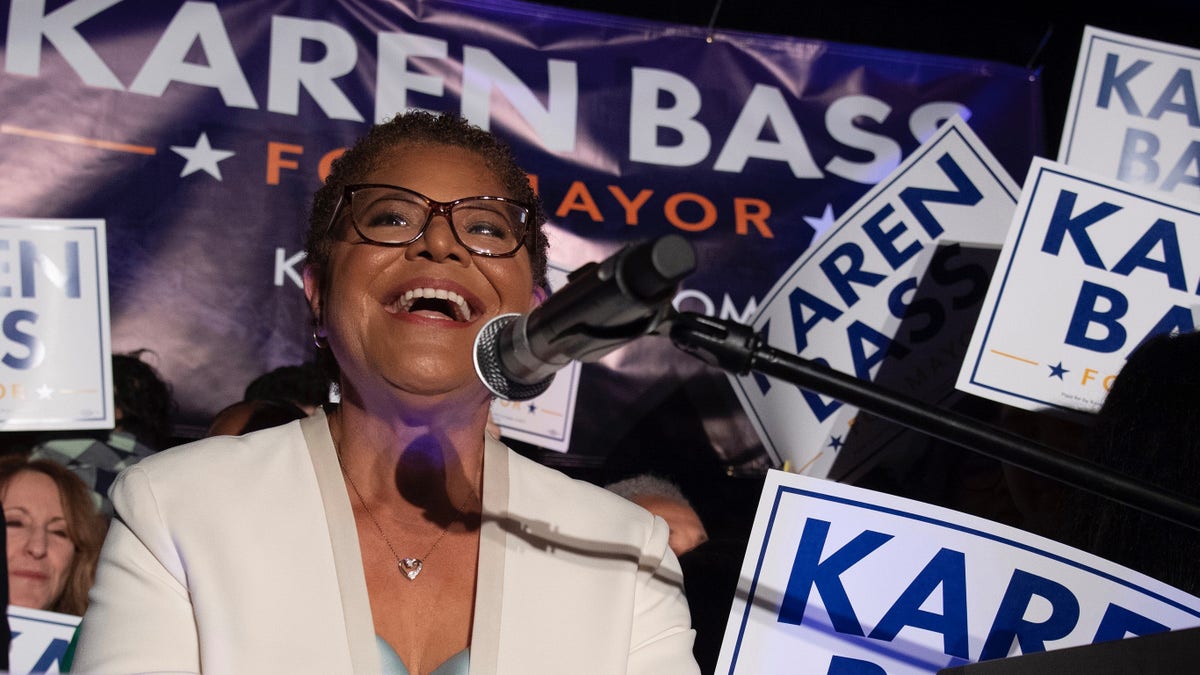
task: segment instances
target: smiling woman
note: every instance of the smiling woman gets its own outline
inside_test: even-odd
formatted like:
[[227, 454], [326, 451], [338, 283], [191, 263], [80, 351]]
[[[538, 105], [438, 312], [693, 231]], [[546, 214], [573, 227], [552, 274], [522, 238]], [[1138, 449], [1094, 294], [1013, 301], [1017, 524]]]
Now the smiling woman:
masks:
[[326, 183], [314, 196], [303, 278], [323, 364], [340, 391], [340, 403], [301, 421], [239, 437], [212, 438], [156, 454], [123, 473], [110, 491], [117, 512], [81, 631], [74, 667], [87, 672], [234, 672], [455, 674], [555, 672], [690, 674], [698, 672], [681, 575], [664, 520], [597, 486], [577, 481], [523, 458], [486, 433], [492, 396], [474, 371], [474, 341], [482, 326], [501, 314], [529, 312], [544, 295], [547, 249], [540, 206], [526, 175], [499, 139], [453, 115], [410, 112], [376, 127], [334, 163]]
[[13, 605], [82, 616], [87, 604], [87, 595], [92, 582], [105, 526], [96, 511], [86, 485], [65, 467], [48, 460], [29, 460], [22, 456], [10, 456], [0, 459], [0, 497], [6, 520], [6, 545], [10, 601]]

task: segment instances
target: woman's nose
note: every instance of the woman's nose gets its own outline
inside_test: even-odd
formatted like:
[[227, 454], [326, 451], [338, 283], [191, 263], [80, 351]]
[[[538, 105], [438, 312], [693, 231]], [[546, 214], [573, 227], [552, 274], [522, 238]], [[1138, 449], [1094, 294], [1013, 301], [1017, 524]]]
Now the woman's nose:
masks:
[[31, 555], [35, 557], [41, 557], [46, 554], [48, 546], [48, 534], [44, 529], [32, 528], [23, 548]]
[[456, 237], [448, 215], [435, 212], [419, 238], [408, 246], [408, 252], [413, 256], [426, 256], [436, 261], [451, 260], [464, 261], [468, 259], [470, 254]]

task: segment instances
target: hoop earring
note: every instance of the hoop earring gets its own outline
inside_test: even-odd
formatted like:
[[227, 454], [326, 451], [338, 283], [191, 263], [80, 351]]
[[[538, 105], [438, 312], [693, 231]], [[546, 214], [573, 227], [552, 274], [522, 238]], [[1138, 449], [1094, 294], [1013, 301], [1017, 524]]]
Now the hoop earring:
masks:
[[322, 329], [319, 327], [314, 327], [312, 333], [312, 339], [313, 343], [317, 349], [322, 350], [328, 348], [328, 341], [326, 336], [322, 334]]

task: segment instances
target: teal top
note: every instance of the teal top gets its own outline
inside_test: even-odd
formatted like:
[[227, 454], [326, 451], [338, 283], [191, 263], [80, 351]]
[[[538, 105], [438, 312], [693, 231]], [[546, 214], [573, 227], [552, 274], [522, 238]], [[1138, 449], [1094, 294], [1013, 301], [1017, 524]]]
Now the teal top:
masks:
[[[409, 675], [408, 669], [390, 645], [383, 639], [376, 634], [376, 643], [381, 658], [383, 675]], [[452, 656], [436, 668], [430, 675], [468, 675], [470, 661], [469, 654], [469, 647]]]

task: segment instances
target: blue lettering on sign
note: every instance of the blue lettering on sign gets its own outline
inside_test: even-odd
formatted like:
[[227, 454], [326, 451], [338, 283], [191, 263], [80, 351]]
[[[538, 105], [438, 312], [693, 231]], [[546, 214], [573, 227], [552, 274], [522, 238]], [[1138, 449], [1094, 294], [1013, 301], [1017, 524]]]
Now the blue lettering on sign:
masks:
[[36, 673], [48, 671], [57, 664], [61, 664], [62, 657], [64, 657], [69, 646], [69, 641], [59, 638], [54, 638], [29, 672]]
[[1136, 116], [1141, 116], [1141, 112], [1129, 87], [1129, 82], [1135, 77], [1150, 66], [1151, 62], [1139, 59], [1122, 72], [1117, 73], [1119, 54], [1109, 53], [1106, 58], [1097, 94], [1097, 108], [1108, 109], [1110, 105], [1112, 94], [1116, 93], [1127, 113]]
[[1179, 68], [1164, 87], [1158, 98], [1147, 113], [1147, 117], [1151, 119], [1160, 119], [1165, 112], [1181, 114], [1186, 119], [1189, 126], [1193, 128], [1200, 127], [1200, 110], [1198, 110], [1196, 92], [1190, 70]]
[[884, 231], [881, 226], [882, 222], [895, 211], [891, 205], [886, 205], [864, 223], [862, 229], [891, 268], [894, 271], [923, 249], [924, 245], [919, 241], [912, 241], [904, 250], [898, 250], [895, 246], [895, 240], [901, 235], [908, 231], [907, 225], [901, 220], [889, 230]]
[[[871, 380], [871, 369], [883, 361], [889, 354], [896, 358], [904, 358], [911, 351], [906, 347], [893, 341], [886, 335], [860, 321], [856, 320], [847, 328], [847, 332], [854, 370], [857, 377], [864, 380]], [[868, 353], [867, 343], [875, 347], [874, 352]]]
[[1144, 636], [1168, 631], [1169, 627], [1129, 610], [1114, 604], [1110, 604], [1101, 620], [1093, 640], [1094, 643], [1122, 639], [1131, 634], [1135, 636]]
[[928, 188], [908, 187], [901, 191], [899, 198], [913, 214], [929, 236], [935, 238], [941, 235], [944, 229], [933, 214], [929, 210], [927, 203], [938, 203], [971, 206], [982, 200], [982, 193], [970, 180], [948, 152], [937, 160], [938, 165], [955, 186], [955, 191]]
[[1156, 157], [1161, 145], [1159, 138], [1154, 133], [1130, 127], [1126, 131], [1118, 164], [1117, 177], [1123, 181], [1133, 183], [1152, 183], [1157, 180], [1159, 171]]
[[1187, 146], [1181, 156], [1160, 187], [1167, 191], [1173, 191], [1181, 184], [1200, 186], [1200, 174], [1197, 170], [1200, 165], [1200, 143], [1192, 140]]
[[864, 660], [834, 655], [831, 660], [827, 675], [887, 675], [886, 670], [877, 664]]
[[844, 634], [862, 636], [863, 631], [839, 576], [891, 539], [892, 535], [871, 531], [864, 531], [842, 547], [821, 560], [830, 525], [828, 521], [810, 518], [806, 520], [778, 616], [779, 622], [797, 625], [802, 624], [810, 593], [814, 587], [818, 590], [835, 630]]
[[[1068, 326], [1067, 334], [1064, 340], [1066, 344], [1101, 353], [1112, 353], [1120, 350], [1126, 341], [1127, 331], [1119, 321], [1129, 310], [1129, 302], [1125, 295], [1115, 289], [1088, 281], [1084, 281]], [[1088, 337], [1088, 330], [1093, 325], [1099, 326], [1105, 334], [1101, 337]], [[1104, 309], [1097, 307], [1102, 299], [1108, 307]]]
[[[1187, 288], [1182, 258], [1175, 224], [1169, 220], [1159, 219], [1149, 227], [1139, 239], [1113, 267], [1111, 272], [1126, 276], [1130, 275], [1135, 269], [1139, 268], [1162, 273], [1167, 279], [1169, 287], [1186, 292]], [[1161, 246], [1163, 260], [1153, 259], [1149, 255], [1155, 248]]]
[[[1153, 183], [1158, 179], [1160, 172], [1157, 156], [1161, 148], [1161, 143], [1157, 135], [1149, 131], [1130, 127], [1126, 130], [1117, 170], [1117, 177], [1123, 181], [1133, 183]], [[1184, 149], [1158, 188], [1171, 193], [1181, 185], [1200, 186], [1200, 143], [1192, 140]]]
[[[968, 626], [965, 557], [963, 553], [943, 548], [930, 561], [910, 584], [882, 618], [870, 634], [869, 638], [892, 641], [903, 627], [910, 626], [942, 634], [945, 654], [965, 659], [969, 658]], [[920, 609], [940, 585], [942, 592], [943, 613], [939, 614]]]
[[1077, 199], [1077, 194], [1064, 189], [1059, 195], [1049, 223], [1041, 251], [1058, 257], [1065, 238], [1069, 235], [1084, 264], [1101, 269], [1107, 269], [1087, 232], [1087, 228], [1120, 210], [1120, 206], [1105, 202], [1099, 204], [1077, 216], [1071, 216]]
[[[795, 349], [797, 353], [802, 353], [808, 346], [807, 333], [818, 323], [824, 320], [831, 321], [835, 320], [842, 315], [842, 311], [801, 288], [797, 287], [789, 293], [789, 298], [795, 343]], [[812, 311], [810, 318], [805, 318], [805, 307]]]
[[[1128, 331], [1120, 321], [1129, 310], [1129, 299], [1118, 290], [1092, 282], [1084, 281], [1069, 323], [1063, 343], [1100, 353], [1113, 353], [1122, 349], [1127, 343]], [[1163, 316], [1138, 342], [1159, 334], [1179, 332], [1194, 332], [1197, 328], [1193, 313], [1188, 307], [1173, 305], [1167, 309]], [[1104, 335], [1098, 336], [1089, 336], [1088, 331], [1096, 325]]]
[[[833, 287], [847, 307], [851, 307], [859, 301], [860, 297], [850, 284], [857, 283], [873, 288], [886, 279], [884, 274], [867, 271], [862, 269], [865, 257], [863, 249], [853, 242], [845, 242], [838, 246], [818, 264]], [[848, 261], [848, 266], [844, 269], [840, 268], [837, 263], [842, 257]]]
[[[1067, 588], [1057, 582], [1017, 569], [1011, 577], [980, 655], [980, 661], [1006, 657], [1015, 641], [1025, 654], [1044, 651], [1046, 642], [1063, 638], [1073, 630], [1079, 618], [1080, 607], [1077, 597]], [[1044, 598], [1051, 606], [1051, 615], [1041, 622], [1033, 622], [1024, 618], [1034, 596]]]
[[17, 356], [11, 353], [6, 353], [0, 360], [5, 365], [13, 369], [23, 370], [35, 367], [41, 363], [45, 355], [45, 345], [36, 335], [22, 330], [22, 323], [35, 324], [39, 315], [29, 310], [13, 310], [6, 315], [0, 324], [0, 328], [7, 339], [25, 347], [27, 351], [26, 356]]
[[[46, 280], [63, 292], [64, 297], [74, 299], [82, 297], [81, 284], [79, 242], [71, 241], [64, 242], [63, 257], [64, 265], [60, 266], [47, 256], [39, 252], [35, 242], [20, 239], [17, 247], [19, 290], [21, 298], [37, 298], [37, 271], [41, 271]], [[9, 275], [13, 269], [7, 260], [0, 260], [0, 275]], [[0, 297], [13, 297], [13, 290], [11, 285], [0, 285]], [[0, 253], [10, 251], [9, 240], [0, 240]]]

